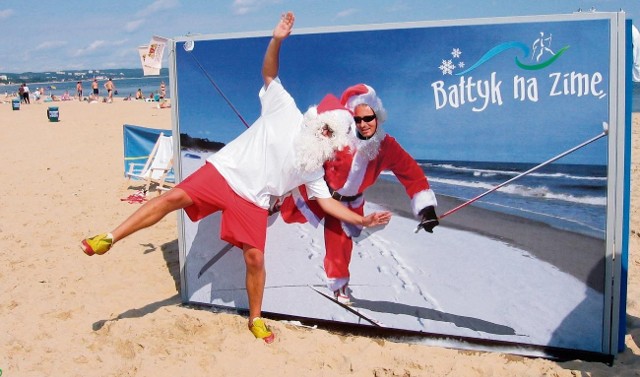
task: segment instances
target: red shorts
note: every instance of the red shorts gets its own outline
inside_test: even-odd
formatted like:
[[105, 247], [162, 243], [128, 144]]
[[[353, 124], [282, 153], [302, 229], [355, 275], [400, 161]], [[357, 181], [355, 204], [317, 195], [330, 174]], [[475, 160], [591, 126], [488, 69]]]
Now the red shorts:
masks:
[[242, 198], [233, 191], [225, 179], [211, 163], [207, 162], [203, 166], [176, 186], [186, 192], [194, 203], [184, 209], [191, 221], [197, 221], [217, 211], [222, 211], [220, 238], [242, 249], [244, 244], [255, 247], [263, 251], [265, 247], [268, 211]]

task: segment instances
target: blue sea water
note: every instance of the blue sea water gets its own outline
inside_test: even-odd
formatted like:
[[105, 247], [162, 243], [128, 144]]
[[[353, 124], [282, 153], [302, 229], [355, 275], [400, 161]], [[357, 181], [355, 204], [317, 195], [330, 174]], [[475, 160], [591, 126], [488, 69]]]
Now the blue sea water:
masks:
[[[543, 222], [557, 228], [605, 239], [607, 185], [606, 166], [584, 165], [551, 164], [523, 176], [481, 198], [472, 204], [491, 210], [510, 214]], [[418, 161], [428, 178], [432, 188], [436, 193], [458, 198], [466, 201], [482, 194], [532, 168], [536, 164], [445, 161]], [[452, 208], [438, 208], [438, 214], [441, 215]], [[457, 216], [455, 211], [448, 216]]]
[[[113, 79], [117, 92], [117, 96], [122, 97], [130, 96], [134, 97], [138, 89], [141, 89], [146, 98], [149, 94], [153, 92], [159, 92], [161, 82], [166, 83], [167, 97], [171, 97], [169, 81], [169, 76], [146, 76], [138, 78]], [[45, 95], [53, 94], [57, 96], [62, 96], [67, 90], [72, 97], [76, 94], [76, 85], [77, 81], [69, 81], [65, 82], [27, 83], [31, 92], [40, 87], [45, 87]], [[13, 85], [0, 86], [0, 92], [15, 93], [18, 91], [19, 84]], [[91, 94], [91, 80], [82, 80], [84, 97]], [[105, 80], [98, 80], [100, 92], [101, 96], [106, 94], [106, 90], [104, 87]]]
[[[520, 178], [481, 198], [472, 204], [488, 209], [515, 215], [543, 222], [556, 228], [568, 230], [604, 239], [606, 231], [607, 170], [604, 165], [574, 165], [553, 163]], [[432, 187], [436, 193], [454, 197], [467, 201], [480, 195], [534, 167], [536, 164], [445, 161], [418, 161], [427, 176]], [[640, 112], [640, 83], [634, 82], [632, 88], [631, 112]], [[437, 213], [442, 214], [451, 208], [439, 208]], [[454, 211], [450, 216], [456, 216]]]

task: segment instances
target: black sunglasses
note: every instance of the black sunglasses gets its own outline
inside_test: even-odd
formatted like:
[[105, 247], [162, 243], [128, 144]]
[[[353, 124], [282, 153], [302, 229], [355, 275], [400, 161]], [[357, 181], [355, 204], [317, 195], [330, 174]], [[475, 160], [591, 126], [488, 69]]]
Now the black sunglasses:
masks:
[[376, 117], [376, 116], [374, 113], [373, 115], [363, 116], [364, 117], [354, 116], [354, 120], [356, 124], [358, 124], [362, 121], [366, 122], [367, 123], [372, 121], [377, 118]]

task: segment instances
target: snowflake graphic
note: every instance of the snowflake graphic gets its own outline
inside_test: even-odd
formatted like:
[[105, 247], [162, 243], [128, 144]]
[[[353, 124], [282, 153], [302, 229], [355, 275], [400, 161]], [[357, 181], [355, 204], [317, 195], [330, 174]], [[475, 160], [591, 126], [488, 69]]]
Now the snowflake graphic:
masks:
[[461, 69], [465, 67], [465, 63], [460, 59], [463, 52], [460, 48], [452, 48], [450, 55], [453, 57], [450, 59], [443, 59], [440, 66], [438, 68], [442, 73], [444, 75], [453, 75], [453, 73], [457, 68]]
[[452, 75], [455, 68], [455, 66], [452, 61], [453, 60], [442, 60], [442, 64], [438, 67], [441, 71], [443, 75]]

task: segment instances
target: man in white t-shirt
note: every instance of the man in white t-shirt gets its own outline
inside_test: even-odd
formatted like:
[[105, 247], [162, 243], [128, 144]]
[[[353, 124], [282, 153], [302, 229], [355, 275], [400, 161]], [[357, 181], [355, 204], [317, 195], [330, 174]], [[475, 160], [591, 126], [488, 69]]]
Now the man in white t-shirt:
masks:
[[23, 93], [23, 98], [25, 103], [30, 104], [30, 91], [28, 86], [26, 85], [28, 84], [24, 84]]
[[354, 125], [352, 115], [334, 95], [327, 95], [316, 107], [312, 107], [303, 115], [278, 79], [279, 53], [282, 41], [290, 35], [294, 22], [294, 15], [290, 12], [284, 15], [274, 30], [265, 54], [262, 71], [264, 85], [259, 94], [262, 107], [261, 115], [250, 128], [209, 158], [203, 166], [167, 193], [148, 201], [109, 234], [102, 234], [83, 240], [81, 245], [84, 252], [89, 255], [106, 253], [114, 243], [139, 230], [153, 225], [173, 210], [184, 209], [191, 221], [197, 221], [217, 211], [222, 211], [221, 238], [243, 250], [246, 267], [246, 284], [249, 306], [249, 328], [256, 338], [264, 339], [268, 344], [274, 340], [274, 335], [260, 317], [266, 276], [264, 257], [268, 211], [271, 196], [281, 196], [300, 185], [305, 185], [310, 197], [314, 197], [325, 212], [343, 221], [357, 225], [370, 227], [388, 223], [391, 213], [378, 212], [365, 216], [352, 212], [333, 199], [324, 180], [323, 163], [349, 143], [349, 131]]

